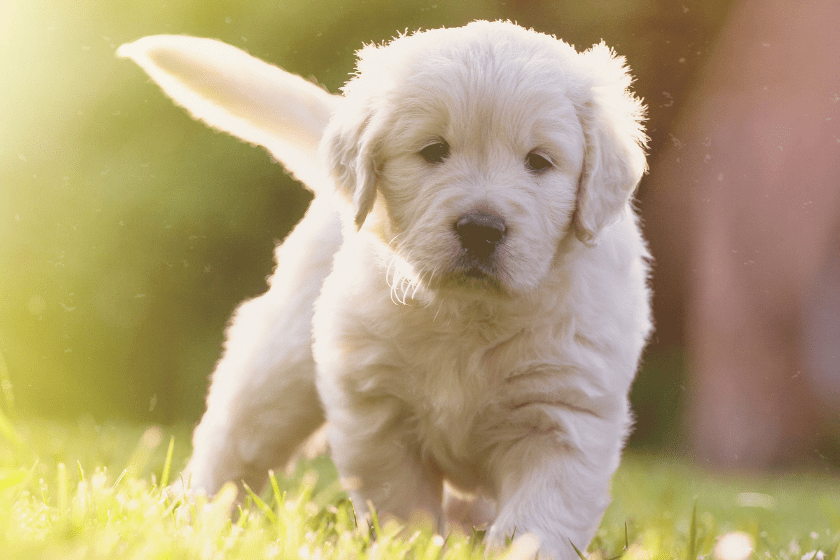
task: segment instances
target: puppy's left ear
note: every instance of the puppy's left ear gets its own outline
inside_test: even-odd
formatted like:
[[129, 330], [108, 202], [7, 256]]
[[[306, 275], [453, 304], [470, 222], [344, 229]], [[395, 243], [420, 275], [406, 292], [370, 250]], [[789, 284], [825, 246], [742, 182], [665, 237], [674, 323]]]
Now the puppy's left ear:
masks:
[[587, 97], [578, 109], [586, 140], [583, 171], [580, 180], [575, 218], [576, 235], [583, 242], [591, 244], [604, 227], [619, 220], [647, 167], [644, 149], [647, 141], [642, 125], [645, 115], [645, 106], [629, 90], [632, 80], [623, 57], [619, 57], [602, 42], [581, 54], [585, 72], [594, 78]]
[[343, 98], [343, 104], [335, 114], [325, 132], [321, 145], [322, 155], [332, 176], [336, 182], [339, 193], [352, 204], [355, 226], [359, 229], [372, 209], [376, 196], [376, 185], [378, 177], [377, 161], [382, 136], [375, 132], [378, 128], [374, 111], [368, 101], [360, 103], [358, 99]]

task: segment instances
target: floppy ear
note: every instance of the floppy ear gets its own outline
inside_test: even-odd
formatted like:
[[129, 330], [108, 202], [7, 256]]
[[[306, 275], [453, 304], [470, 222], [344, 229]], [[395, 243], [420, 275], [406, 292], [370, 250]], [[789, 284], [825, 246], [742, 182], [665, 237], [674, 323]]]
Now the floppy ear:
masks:
[[620, 218], [647, 167], [644, 149], [647, 141], [642, 125], [645, 113], [644, 105], [628, 90], [632, 80], [625, 63], [625, 59], [618, 56], [602, 42], [580, 55], [584, 63], [584, 70], [594, 77], [588, 97], [579, 107], [579, 114], [586, 141], [583, 170], [580, 180], [575, 218], [576, 234], [581, 241], [592, 243], [602, 229]]
[[338, 187], [338, 191], [352, 204], [356, 228], [360, 228], [373, 207], [376, 196], [377, 170], [377, 160], [381, 139], [376, 130], [380, 128], [369, 100], [359, 101], [345, 98], [346, 106], [338, 110], [324, 135], [322, 147], [327, 166]]
[[255, 58], [236, 48], [216, 40], [181, 36], [160, 35], [147, 37], [120, 47], [116, 54], [133, 60], [178, 104], [184, 107], [196, 118], [215, 128], [229, 133], [251, 143], [263, 146], [300, 180], [317, 192], [332, 187], [324, 171], [318, 164], [317, 147], [336, 105], [336, 97], [314, 84]]

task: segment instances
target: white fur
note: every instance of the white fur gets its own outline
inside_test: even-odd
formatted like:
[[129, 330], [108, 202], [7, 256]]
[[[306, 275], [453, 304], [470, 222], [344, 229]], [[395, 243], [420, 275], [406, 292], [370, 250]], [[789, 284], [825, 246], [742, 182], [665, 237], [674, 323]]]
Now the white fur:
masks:
[[[570, 543], [586, 548], [609, 501], [609, 484], [632, 420], [627, 397], [650, 328], [647, 253], [630, 200], [645, 167], [641, 103], [627, 90], [631, 82], [623, 61], [602, 44], [582, 53], [556, 39], [506, 23], [475, 22], [465, 27], [421, 32], [360, 50], [357, 75], [344, 87], [344, 97], [333, 96], [220, 43], [191, 38], [148, 37], [119, 51], [138, 61], [173, 98], [209, 124], [265, 146], [318, 194], [304, 220], [277, 250], [278, 265], [267, 293], [242, 305], [229, 328], [225, 353], [213, 377], [206, 413], [196, 431], [189, 472], [194, 486], [213, 493], [228, 479], [260, 485], [268, 468], [282, 466], [301, 442], [327, 418], [330, 452], [361, 516], [372, 502], [380, 514], [406, 519], [420, 512], [443, 524], [443, 483], [480, 496], [493, 508], [487, 541], [495, 547], [515, 532], [535, 534], [544, 557], [576, 558]], [[507, 233], [495, 249], [491, 270], [479, 278], [469, 275], [454, 223], [475, 211], [503, 218]], [[448, 157], [430, 163], [418, 153], [432, 142], [448, 142]], [[532, 151], [553, 164], [542, 173], [525, 166]], [[317, 157], [311, 138], [322, 137]]]

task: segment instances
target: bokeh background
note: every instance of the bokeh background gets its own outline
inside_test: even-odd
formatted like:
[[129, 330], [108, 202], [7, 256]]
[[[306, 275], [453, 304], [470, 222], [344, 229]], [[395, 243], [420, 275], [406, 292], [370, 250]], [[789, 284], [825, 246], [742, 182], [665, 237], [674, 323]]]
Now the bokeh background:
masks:
[[654, 282], [657, 328], [632, 394], [638, 424], [630, 445], [693, 456], [703, 463], [722, 467], [763, 468], [804, 464], [822, 469], [836, 465], [840, 392], [840, 201], [840, 87], [836, 31], [840, 10], [832, 1], [678, 0], [553, 1], [547, 0], [394, 0], [92, 1], [7, 0], [0, 2], [0, 404], [7, 415], [190, 424], [200, 419], [208, 375], [219, 355], [225, 323], [240, 300], [260, 294], [272, 269], [272, 248], [302, 216], [310, 197], [263, 151], [207, 129], [171, 103], [133, 63], [115, 58], [115, 48], [145, 35], [165, 33], [215, 37], [337, 91], [352, 69], [354, 51], [367, 42], [383, 42], [401, 31], [463, 24], [474, 19], [510, 19], [584, 48], [603, 39], [627, 58], [637, 79], [634, 89], [649, 105], [650, 171], [640, 186], [639, 205], [656, 262]]

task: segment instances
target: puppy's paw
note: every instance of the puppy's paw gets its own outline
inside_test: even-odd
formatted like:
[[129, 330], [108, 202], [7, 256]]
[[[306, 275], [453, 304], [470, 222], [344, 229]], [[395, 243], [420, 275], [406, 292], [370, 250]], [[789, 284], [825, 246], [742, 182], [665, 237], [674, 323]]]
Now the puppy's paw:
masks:
[[535, 558], [543, 560], [550, 558], [541, 551], [541, 543], [539, 538], [535, 534], [526, 532], [520, 534], [516, 534], [515, 527], [509, 531], [502, 529], [499, 526], [495, 525], [490, 528], [485, 537], [484, 542], [486, 550], [490, 552], [499, 552], [506, 550], [505, 558]]
[[484, 529], [492, 523], [496, 512], [496, 502], [482, 495], [462, 495], [447, 487], [444, 496], [443, 508], [445, 521], [450, 530], [459, 530], [468, 535], [473, 529]]

